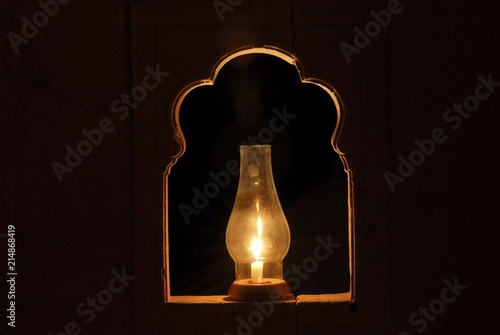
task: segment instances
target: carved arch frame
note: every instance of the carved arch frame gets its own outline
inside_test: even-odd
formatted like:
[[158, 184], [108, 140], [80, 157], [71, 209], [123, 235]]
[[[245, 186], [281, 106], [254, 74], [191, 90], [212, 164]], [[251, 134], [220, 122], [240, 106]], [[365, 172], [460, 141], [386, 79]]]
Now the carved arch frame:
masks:
[[[337, 120], [334, 131], [331, 137], [331, 145], [340, 158], [347, 174], [348, 224], [349, 256], [349, 266], [350, 288], [349, 292], [334, 294], [321, 294], [321, 300], [327, 302], [354, 301], [355, 285], [354, 218], [354, 206], [352, 194], [352, 174], [346, 157], [339, 147], [339, 142], [342, 137], [342, 128], [345, 117], [345, 110], [339, 93], [329, 84], [314, 78], [305, 78], [301, 63], [295, 55], [276, 47], [266, 46], [262, 47], [247, 47], [230, 53], [224, 56], [214, 65], [209, 78], [195, 81], [180, 90], [174, 99], [170, 113], [169, 121], [171, 120], [179, 150], [173, 154], [165, 170], [163, 183], [164, 187], [163, 216], [164, 253], [165, 267], [164, 286], [165, 302], [204, 302], [206, 297], [195, 297], [171, 296], [170, 291], [168, 263], [169, 265], [168, 205], [168, 180], [171, 168], [184, 153], [186, 149], [186, 142], [181, 128], [179, 115], [182, 103], [187, 94], [199, 86], [213, 85], [220, 70], [233, 59], [239, 56], [251, 54], [263, 54], [275, 56], [296, 67], [302, 83], [314, 84], [322, 88], [331, 98], [334, 103], [337, 114]], [[304, 299], [317, 300], [314, 295], [300, 295]]]

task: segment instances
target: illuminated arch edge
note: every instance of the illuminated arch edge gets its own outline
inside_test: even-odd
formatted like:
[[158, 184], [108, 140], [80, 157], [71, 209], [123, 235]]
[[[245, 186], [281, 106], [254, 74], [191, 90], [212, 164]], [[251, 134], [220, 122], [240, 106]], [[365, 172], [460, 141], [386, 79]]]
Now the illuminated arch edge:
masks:
[[282, 49], [271, 46], [262, 47], [247, 47], [227, 54], [220, 58], [213, 67], [208, 79], [195, 80], [181, 89], [173, 101], [171, 108], [171, 118], [175, 140], [179, 148], [178, 152], [172, 154], [164, 173], [164, 262], [166, 267], [166, 275], [164, 283], [165, 302], [176, 303], [220, 303], [219, 296], [170, 296], [170, 278], [168, 267], [168, 196], [167, 192], [168, 178], [171, 168], [184, 153], [186, 149], [186, 141], [181, 129], [179, 115], [181, 106], [186, 96], [193, 90], [201, 86], [213, 86], [218, 74], [227, 63], [240, 56], [251, 54], [263, 54], [275, 56], [296, 67], [302, 83], [314, 84], [322, 88], [331, 98], [335, 105], [337, 113], [337, 122], [331, 138], [332, 147], [339, 155], [348, 177], [348, 215], [350, 280], [350, 291], [338, 294], [300, 295], [296, 298], [306, 302], [353, 302], [355, 297], [354, 290], [355, 286], [354, 223], [352, 173], [344, 152], [339, 148], [345, 117], [344, 105], [339, 94], [332, 86], [320, 79], [314, 78], [305, 78], [303, 68], [296, 56]]

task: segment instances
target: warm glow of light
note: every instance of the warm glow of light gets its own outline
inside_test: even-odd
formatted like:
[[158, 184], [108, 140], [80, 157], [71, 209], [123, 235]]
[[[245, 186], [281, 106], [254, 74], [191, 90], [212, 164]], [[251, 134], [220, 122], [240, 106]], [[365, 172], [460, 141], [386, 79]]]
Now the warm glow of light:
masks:
[[[258, 237], [254, 238], [252, 242], [252, 248], [256, 261], [251, 264], [251, 281], [255, 283], [261, 283], [263, 280], [263, 262], [259, 260], [263, 248], [262, 239], [261, 241], [262, 233], [262, 220], [260, 215], [257, 220], [257, 229]], [[258, 208], [258, 203], [257, 206]]]
[[253, 252], [255, 258], [257, 261], [260, 257], [260, 253], [262, 252], [262, 243], [260, 238], [255, 238], [252, 240], [252, 244], [250, 248]]
[[263, 246], [261, 238], [262, 234], [262, 220], [259, 215], [257, 222], [257, 229], [258, 237], [256, 237], [252, 240], [250, 250], [252, 250], [255, 258], [257, 260], [259, 260], [261, 252], [262, 252]]

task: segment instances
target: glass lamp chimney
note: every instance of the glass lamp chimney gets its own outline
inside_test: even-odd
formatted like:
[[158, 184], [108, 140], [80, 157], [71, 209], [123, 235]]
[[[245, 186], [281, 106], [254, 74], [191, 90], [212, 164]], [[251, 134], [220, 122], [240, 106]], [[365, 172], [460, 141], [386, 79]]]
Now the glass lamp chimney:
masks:
[[282, 262], [288, 251], [290, 243], [290, 231], [276, 191], [272, 173], [270, 145], [241, 145], [240, 150], [240, 175], [238, 188], [235, 201], [226, 232], [226, 243], [229, 253], [235, 262], [235, 273], [236, 279], [231, 286], [228, 294], [231, 299], [244, 301], [263, 300], [285, 300], [292, 297], [289, 286], [283, 279]]

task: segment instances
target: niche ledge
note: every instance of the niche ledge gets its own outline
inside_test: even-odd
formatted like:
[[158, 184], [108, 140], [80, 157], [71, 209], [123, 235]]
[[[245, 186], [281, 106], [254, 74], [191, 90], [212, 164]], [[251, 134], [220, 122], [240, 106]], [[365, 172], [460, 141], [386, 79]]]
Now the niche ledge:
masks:
[[[350, 292], [345, 292], [347, 293], [331, 294], [299, 295], [293, 299], [276, 302], [279, 303], [293, 303], [297, 304], [310, 303], [352, 303], [353, 301], [352, 296]], [[173, 304], [247, 304], [252, 302], [231, 301], [227, 299], [227, 295], [214, 295], [210, 296], [171, 296], [167, 298], [166, 303]]]

